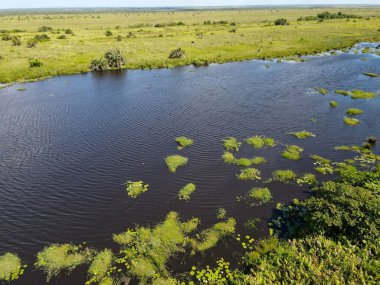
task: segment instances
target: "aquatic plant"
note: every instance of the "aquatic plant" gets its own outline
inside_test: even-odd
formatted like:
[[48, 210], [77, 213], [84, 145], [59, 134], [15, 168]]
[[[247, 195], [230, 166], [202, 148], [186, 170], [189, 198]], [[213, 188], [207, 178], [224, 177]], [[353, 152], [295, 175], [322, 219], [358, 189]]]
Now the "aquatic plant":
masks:
[[315, 88], [315, 90], [319, 92], [319, 93], [324, 95], [328, 94], [328, 90], [324, 88]]
[[180, 59], [185, 57], [186, 55], [185, 51], [180, 48], [178, 48], [176, 49], [171, 51], [168, 58], [171, 59]]
[[128, 196], [129, 196], [132, 198], [136, 198], [142, 194], [148, 191], [149, 185], [144, 183], [143, 181], [127, 181], [125, 184], [125, 189], [127, 192]]
[[178, 155], [172, 155], [167, 157], [166, 157], [165, 161], [166, 165], [170, 172], [175, 173], [178, 168], [184, 166], [188, 163], [188, 158]]
[[338, 94], [346, 96], [350, 96], [351, 94], [351, 92], [350, 91], [342, 90], [335, 90], [335, 93]]
[[285, 151], [282, 154], [283, 157], [292, 160], [297, 160], [301, 159], [301, 154], [304, 150], [304, 149], [296, 145], [289, 145]]
[[235, 159], [234, 163], [239, 166], [243, 166], [247, 167], [252, 165], [252, 160], [248, 158], [238, 158], [240, 159]]
[[16, 254], [10, 253], [6, 253], [0, 256], [0, 282], [3, 281], [10, 282], [14, 280], [17, 280], [24, 272], [24, 267], [22, 264], [21, 260]]
[[288, 170], [290, 169], [286, 170], [275, 170], [272, 174], [272, 180], [277, 182], [281, 182], [287, 184], [291, 183], [291, 182], [297, 178], [297, 174], [292, 170]]
[[365, 75], [371, 77], [380, 77], [380, 75], [375, 73], [364, 72], [363, 75]]
[[271, 201], [272, 197], [271, 192], [269, 189], [270, 188], [253, 188], [246, 194], [246, 198], [248, 202], [252, 205], [258, 206], [261, 205], [265, 204]]
[[257, 165], [266, 163], [268, 161], [263, 157], [255, 157], [251, 159], [252, 165]]
[[297, 184], [301, 186], [306, 184], [307, 185], [314, 185], [318, 184], [318, 182], [315, 175], [311, 173], [306, 173], [304, 174], [296, 180]]
[[47, 276], [48, 281], [53, 277], [57, 275], [62, 271], [70, 271], [74, 269], [80, 265], [86, 263], [90, 260], [91, 256], [91, 252], [87, 249], [83, 249], [80, 245], [76, 246], [71, 244], [62, 244], [60, 245], [56, 244], [44, 248], [42, 251], [37, 254], [37, 259], [35, 263], [35, 267], [45, 272]]
[[193, 140], [188, 138], [184, 136], [180, 136], [182, 137], [178, 137], [175, 139], [178, 145], [177, 149], [181, 150], [187, 147], [192, 146], [194, 142]]
[[227, 211], [223, 208], [219, 208], [217, 212], [217, 216], [216, 214], [217, 219], [224, 219], [226, 217], [227, 213]]
[[356, 118], [344, 117], [344, 119], [343, 120], [345, 124], [352, 126], [355, 126], [361, 123], [360, 122], [357, 118], [356, 120]]
[[238, 151], [241, 145], [241, 141], [240, 143], [236, 138], [232, 137], [229, 137], [223, 140], [224, 148], [227, 151], [232, 151], [230, 150]]
[[315, 155], [311, 155], [311, 158], [314, 160], [315, 170], [316, 171], [322, 174], [332, 174], [334, 171], [334, 169], [331, 164], [331, 160], [321, 157], [323, 156]]
[[88, 270], [88, 273], [90, 277], [89, 283], [98, 282], [102, 280], [108, 276], [112, 272], [112, 268], [114, 259], [114, 255], [110, 249], [104, 249], [95, 256], [92, 261]]
[[178, 195], [180, 200], [189, 200], [191, 196], [196, 190], [196, 185], [192, 183], [189, 183], [186, 185], [180, 190]]
[[237, 174], [238, 179], [241, 180], [260, 180], [261, 178], [261, 171], [255, 168], [244, 168], [246, 169], [242, 169], [239, 174]]
[[375, 93], [371, 92], [367, 92], [360, 90], [352, 90], [351, 93], [352, 94], [351, 97], [353, 99], [371, 99], [375, 97]]
[[334, 108], [338, 107], [339, 104], [335, 101], [330, 101], [330, 107]]
[[246, 141], [248, 144], [254, 148], [259, 149], [266, 147], [272, 147], [276, 145], [276, 143], [274, 139], [263, 136], [255, 136], [248, 138]]
[[351, 108], [346, 111], [346, 115], [353, 116], [359, 115], [363, 113], [364, 111], [360, 109], [355, 108]]
[[299, 139], [305, 139], [311, 137], [315, 137], [315, 134], [312, 133], [307, 131], [301, 131], [297, 132], [293, 132], [289, 133], [289, 134], [294, 136]]
[[240, 274], [237, 270], [230, 269], [230, 263], [221, 258], [216, 262], [217, 266], [214, 268], [210, 268], [210, 266], [206, 266], [205, 268], [198, 268], [195, 266], [192, 267], [190, 273], [190, 280], [191, 280], [189, 284], [234, 284]]
[[235, 158], [233, 153], [227, 151], [226, 150], [222, 156], [223, 161], [228, 164], [233, 164], [235, 162]]

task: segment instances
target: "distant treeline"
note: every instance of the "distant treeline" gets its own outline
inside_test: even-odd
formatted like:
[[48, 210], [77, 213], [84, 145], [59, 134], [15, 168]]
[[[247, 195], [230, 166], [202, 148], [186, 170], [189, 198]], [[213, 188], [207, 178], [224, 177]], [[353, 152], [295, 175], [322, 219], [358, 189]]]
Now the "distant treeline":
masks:
[[322, 13], [317, 14], [317, 16], [311, 16], [301, 17], [296, 20], [299, 21], [311, 21], [318, 20], [320, 21], [334, 19], [346, 19], [355, 18], [353, 19], [361, 18], [361, 17], [356, 15], [350, 14], [346, 14], [341, 12], [335, 13], [331, 13], [327, 11]]

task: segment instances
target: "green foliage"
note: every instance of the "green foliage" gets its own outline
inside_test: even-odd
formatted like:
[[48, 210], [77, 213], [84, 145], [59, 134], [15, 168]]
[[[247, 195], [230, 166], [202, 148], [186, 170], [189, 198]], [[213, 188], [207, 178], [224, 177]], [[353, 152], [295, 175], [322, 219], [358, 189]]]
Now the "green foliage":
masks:
[[227, 211], [223, 208], [219, 208], [217, 212], [216, 218], [217, 217], [219, 219], [224, 219], [226, 217]]
[[184, 166], [188, 163], [188, 158], [178, 155], [174, 155], [166, 157], [165, 161], [166, 165], [170, 172], [175, 173], [178, 168]]
[[12, 36], [11, 41], [13, 46], [21, 46], [21, 38], [18, 36]]
[[190, 272], [190, 276], [191, 280], [189, 284], [234, 284], [240, 274], [239, 272], [230, 268], [230, 263], [226, 261], [222, 258], [217, 261], [217, 267], [212, 269], [208, 266], [205, 268], [198, 268], [193, 266]]
[[380, 75], [375, 73], [364, 72], [363, 75], [365, 75], [369, 77], [380, 77]]
[[331, 174], [334, 172], [334, 168], [332, 167], [331, 162], [330, 160], [317, 155], [312, 155], [311, 157], [314, 161], [315, 169], [316, 171], [322, 174]]
[[339, 103], [338, 105], [338, 102], [334, 101], [330, 101], [330, 107], [334, 108], [338, 107]]
[[123, 55], [119, 49], [111, 49], [113, 50], [108, 50], [104, 55], [104, 57], [107, 62], [109, 67], [115, 69], [120, 69], [126, 64], [125, 59]]
[[315, 137], [315, 134], [312, 133], [307, 131], [299, 131], [301, 132], [296, 132], [288, 133], [294, 136], [299, 139], [305, 139], [311, 137]]
[[135, 182], [131, 181], [127, 181], [125, 184], [125, 189], [127, 192], [128, 196], [129, 196], [132, 198], [136, 198], [142, 194], [148, 191], [149, 185], [144, 183], [143, 181], [137, 181]]
[[355, 126], [361, 123], [360, 122], [357, 118], [356, 120], [356, 118], [344, 117], [344, 119], [343, 120], [345, 124], [352, 126]]
[[42, 42], [49, 41], [50, 39], [50, 37], [46, 34], [38, 34], [34, 36], [34, 40], [37, 42]]
[[192, 183], [190, 183], [186, 185], [180, 190], [178, 195], [180, 200], [189, 200], [191, 196], [196, 190], [196, 185]]
[[53, 30], [53, 28], [48, 26], [42, 26], [38, 28], [38, 32], [52, 32]]
[[65, 29], [65, 34], [68, 35], [74, 35], [74, 32], [70, 29]]
[[285, 151], [282, 154], [283, 157], [292, 160], [300, 160], [301, 158], [301, 154], [304, 150], [304, 149], [296, 145], [289, 145]]
[[186, 55], [185, 51], [180, 48], [178, 48], [176, 49], [171, 51], [168, 58], [171, 59], [181, 59], [185, 57]]
[[293, 181], [297, 178], [297, 174], [292, 170], [288, 170], [290, 169], [286, 170], [276, 170], [272, 173], [272, 177], [273, 181], [280, 182], [287, 184], [291, 183]]
[[37, 46], [37, 40], [33, 39], [29, 39], [27, 42], [27, 46], [28, 48], [32, 48]]
[[249, 145], [256, 149], [260, 149], [266, 147], [272, 147], [276, 145], [276, 143], [274, 139], [263, 136], [255, 136], [248, 138], [246, 141]]
[[108, 70], [109, 68], [107, 60], [103, 58], [99, 58], [101, 59], [93, 59], [91, 62], [90, 67], [91, 71], [95, 71], [95, 72]]
[[67, 36], [63, 34], [59, 36], [58, 35], [57, 39], [62, 40], [67, 39]]
[[346, 113], [346, 114], [350, 116], [354, 116], [359, 115], [363, 113], [363, 110], [355, 108], [351, 108], [347, 110]]
[[222, 160], [226, 163], [229, 164], [233, 164], [235, 162], [235, 158], [233, 153], [227, 151], [226, 150], [222, 156]]
[[264, 204], [269, 203], [272, 199], [271, 191], [267, 188], [253, 188], [247, 193], [246, 197], [247, 201], [252, 205], [258, 206]]
[[255, 168], [244, 168], [246, 169], [242, 169], [239, 174], [237, 174], [238, 179], [241, 180], [260, 180], [261, 178], [261, 171]]
[[319, 92], [319, 93], [324, 95], [328, 94], [328, 90], [324, 88], [315, 88], [315, 90]]
[[108, 30], [105, 32], [105, 34], [107, 37], [111, 37], [113, 35], [112, 31]]
[[232, 137], [229, 137], [223, 140], [224, 148], [227, 151], [232, 151], [230, 150], [238, 151], [241, 145], [241, 144], [236, 138]]
[[338, 94], [346, 96], [350, 96], [351, 95], [350, 91], [340, 90], [335, 90], [335, 93]]
[[315, 175], [311, 173], [306, 173], [302, 176], [296, 179], [297, 183], [297, 184], [301, 186], [306, 184], [307, 185], [314, 185], [318, 184], [318, 182]]
[[177, 136], [176, 141], [178, 145], [178, 149], [181, 150], [187, 147], [192, 146], [194, 142], [193, 140], [183, 136], [179, 137], [178, 138]]
[[43, 63], [37, 59], [31, 59], [29, 62], [29, 66], [30, 68], [34, 68], [43, 66]]
[[282, 26], [289, 25], [288, 21], [286, 21], [288, 20], [284, 18], [280, 18], [276, 20], [275, 21], [275, 25], [277, 26], [281, 25]]
[[46, 247], [40, 252], [38, 253], [36, 262], [35, 263], [35, 267], [44, 271], [47, 275], [48, 280], [57, 275], [62, 271], [70, 271], [74, 269], [80, 265], [88, 262], [91, 257], [91, 253], [88, 249], [84, 249], [80, 246], [76, 246], [71, 244], [64, 244], [60, 245], [53, 245]]
[[267, 162], [265, 158], [263, 157], [255, 157], [251, 159], [247, 158], [242, 158], [236, 159], [235, 158], [234, 163], [239, 166], [243, 166], [248, 167], [254, 165], [263, 164]]
[[109, 249], [104, 249], [95, 256], [92, 261], [88, 270], [88, 273], [91, 279], [89, 281], [90, 283], [94, 282], [98, 282], [104, 279], [105, 278], [107, 278], [112, 271], [113, 259], [114, 257], [112, 251]]
[[16, 280], [22, 275], [24, 271], [24, 267], [22, 264], [21, 260], [17, 255], [10, 253], [6, 253], [0, 256], [0, 282], [3, 281], [12, 282], [10, 281]]
[[352, 90], [351, 93], [352, 94], [351, 97], [353, 99], [371, 99], [375, 97], [375, 93], [371, 92], [367, 92], [360, 90]]

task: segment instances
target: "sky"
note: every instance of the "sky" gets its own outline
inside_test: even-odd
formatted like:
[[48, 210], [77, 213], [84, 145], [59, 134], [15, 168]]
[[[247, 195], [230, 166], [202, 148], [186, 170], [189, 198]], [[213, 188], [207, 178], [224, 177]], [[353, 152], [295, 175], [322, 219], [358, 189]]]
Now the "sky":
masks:
[[0, 9], [19, 8], [49, 8], [72, 7], [153, 7], [188, 6], [221, 6], [254, 5], [294, 5], [327, 4], [375, 4], [380, 5], [380, 0], [133, 0], [135, 1], [127, 0], [47, 0], [0, 0]]

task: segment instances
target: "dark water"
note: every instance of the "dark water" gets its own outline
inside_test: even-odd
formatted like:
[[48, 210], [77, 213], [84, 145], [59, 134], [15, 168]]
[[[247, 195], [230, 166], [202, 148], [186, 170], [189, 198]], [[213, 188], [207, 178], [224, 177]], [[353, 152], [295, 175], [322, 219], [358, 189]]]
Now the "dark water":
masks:
[[[185, 67], [168, 70], [114, 72], [100, 75], [92, 74], [59, 77], [35, 83], [17, 85], [0, 90], [0, 253], [10, 251], [18, 253], [26, 262], [33, 263], [36, 253], [49, 243], [85, 242], [96, 248], [112, 246], [112, 235], [136, 224], [153, 224], [163, 219], [169, 211], [178, 211], [183, 218], [200, 217], [204, 227], [216, 222], [216, 210], [222, 206], [240, 225], [252, 217], [264, 219], [254, 236], [260, 237], [267, 233], [266, 222], [277, 202], [287, 202], [296, 197], [305, 198], [308, 189], [275, 183], [269, 184], [275, 201], [265, 206], [251, 208], [235, 199], [260, 182], [239, 182], [235, 176], [240, 167], [224, 165], [221, 161], [223, 150], [221, 140], [227, 136], [234, 136], [242, 140], [253, 135], [268, 135], [281, 143], [273, 149], [257, 151], [245, 145], [239, 153], [239, 157], [265, 156], [269, 163], [258, 167], [266, 179], [274, 169], [291, 168], [300, 173], [311, 171], [312, 165], [309, 155], [316, 154], [338, 160], [347, 154], [333, 150], [334, 146], [344, 144], [361, 144], [368, 135], [380, 136], [380, 99], [366, 100], [355, 100], [333, 93], [335, 89], [359, 89], [376, 92], [380, 91], [380, 78], [364, 77], [363, 72], [380, 73], [380, 57], [372, 54], [343, 54], [336, 56], [314, 57], [303, 63], [285, 62], [281, 63], [256, 61], [199, 67]], [[163, 160], [168, 155], [178, 153], [174, 139], [182, 134], [196, 140], [193, 147], [179, 152], [189, 158], [189, 164], [174, 174], [168, 173]], [[149, 191], [135, 200], [129, 199], [122, 185], [128, 180], [143, 180], [150, 185]], [[284, 148], [283, 144], [297, 144], [305, 148], [302, 161], [294, 162], [282, 158], [280, 153]], [[345, 126], [342, 121], [346, 109], [352, 107], [362, 108], [366, 112], [358, 118], [363, 122], [357, 127]], [[197, 191], [189, 202], [178, 201], [177, 195], [180, 188], [190, 181], [198, 185]], [[16, 284], [45, 284], [44, 276], [30, 269]], [[86, 277], [77, 272], [71, 277], [62, 277], [51, 284], [82, 284]], [[315, 133], [317, 137], [298, 141], [287, 132], [306, 130]], [[322, 87], [331, 90], [327, 96], [316, 93], [313, 87]], [[331, 109], [329, 105], [330, 99], [341, 103], [337, 109]], [[218, 252], [220, 256], [232, 254], [222, 247]], [[15, 90], [21, 87], [28, 88], [23, 92]], [[311, 123], [310, 118], [317, 118], [317, 123]]]

